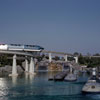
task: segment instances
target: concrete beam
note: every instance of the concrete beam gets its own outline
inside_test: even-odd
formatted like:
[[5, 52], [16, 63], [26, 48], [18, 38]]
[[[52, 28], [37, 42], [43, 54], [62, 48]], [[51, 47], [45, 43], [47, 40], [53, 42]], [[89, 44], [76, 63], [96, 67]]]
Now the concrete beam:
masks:
[[44, 50], [41, 52], [45, 53], [49, 53], [62, 55], [68, 55], [72, 56], [72, 54], [62, 52], [50, 51], [46, 51]]
[[17, 51], [5, 50], [0, 50], [0, 53], [5, 54], [13, 54], [20, 55], [29, 56], [33, 56], [33, 54], [26, 52]]

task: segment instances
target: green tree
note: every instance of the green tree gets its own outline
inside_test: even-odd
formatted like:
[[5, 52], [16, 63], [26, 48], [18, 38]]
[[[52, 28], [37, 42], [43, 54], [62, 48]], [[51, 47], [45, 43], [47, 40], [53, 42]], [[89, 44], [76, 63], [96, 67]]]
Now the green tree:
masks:
[[73, 56], [74, 55], [75, 56], [79, 56], [80, 54], [78, 52], [74, 52]]
[[55, 61], [60, 60], [60, 57], [56, 56], [53, 58]]

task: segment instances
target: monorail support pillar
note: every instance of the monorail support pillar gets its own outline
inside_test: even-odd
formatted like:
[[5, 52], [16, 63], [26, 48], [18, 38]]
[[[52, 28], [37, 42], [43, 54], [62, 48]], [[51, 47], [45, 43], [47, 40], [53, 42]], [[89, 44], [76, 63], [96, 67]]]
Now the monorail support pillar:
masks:
[[49, 54], [49, 62], [53, 61], [52, 60], [52, 56], [50, 52]]
[[75, 63], [78, 63], [78, 57], [74, 57], [75, 61]]
[[16, 63], [16, 54], [14, 54], [13, 59], [12, 72], [13, 73], [8, 76], [18, 76]]
[[64, 56], [66, 63], [68, 60], [68, 56], [66, 54], [65, 57]]
[[26, 55], [25, 60], [25, 72], [28, 72], [28, 60]]
[[31, 57], [30, 66], [29, 70], [29, 74], [33, 74], [34, 75], [35, 74], [34, 71], [35, 64], [34, 63], [33, 57]]

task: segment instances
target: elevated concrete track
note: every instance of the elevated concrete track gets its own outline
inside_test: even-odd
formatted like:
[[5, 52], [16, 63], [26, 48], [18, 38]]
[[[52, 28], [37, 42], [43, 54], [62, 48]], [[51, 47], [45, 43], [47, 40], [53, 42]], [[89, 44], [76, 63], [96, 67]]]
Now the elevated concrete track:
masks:
[[10, 51], [6, 50], [0, 50], [0, 53], [3, 54], [13, 54], [20, 55], [33, 57], [33, 55], [31, 53], [27, 52], [15, 51], [14, 51], [8, 50]]
[[50, 53], [54, 54], [65, 55], [72, 56], [72, 54], [62, 52], [50, 51], [43, 50], [42, 52], [45, 53]]

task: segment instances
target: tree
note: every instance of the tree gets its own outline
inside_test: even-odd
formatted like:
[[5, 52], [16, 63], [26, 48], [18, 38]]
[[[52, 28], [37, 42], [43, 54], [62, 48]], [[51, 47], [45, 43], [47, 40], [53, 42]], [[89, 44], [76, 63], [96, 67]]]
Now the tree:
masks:
[[100, 54], [98, 53], [97, 53], [92, 56], [100, 56]]
[[80, 55], [78, 60], [80, 64], [85, 64], [85, 60], [83, 56], [81, 55]]
[[12, 62], [9, 58], [8, 60], [8, 55], [6, 54], [0, 54], [0, 67], [7, 65], [11, 65], [12, 63]]
[[60, 60], [60, 57], [56, 56], [53, 58], [55, 61]]
[[74, 55], [75, 56], [79, 56], [79, 53], [78, 52], [74, 52], [73, 56]]

